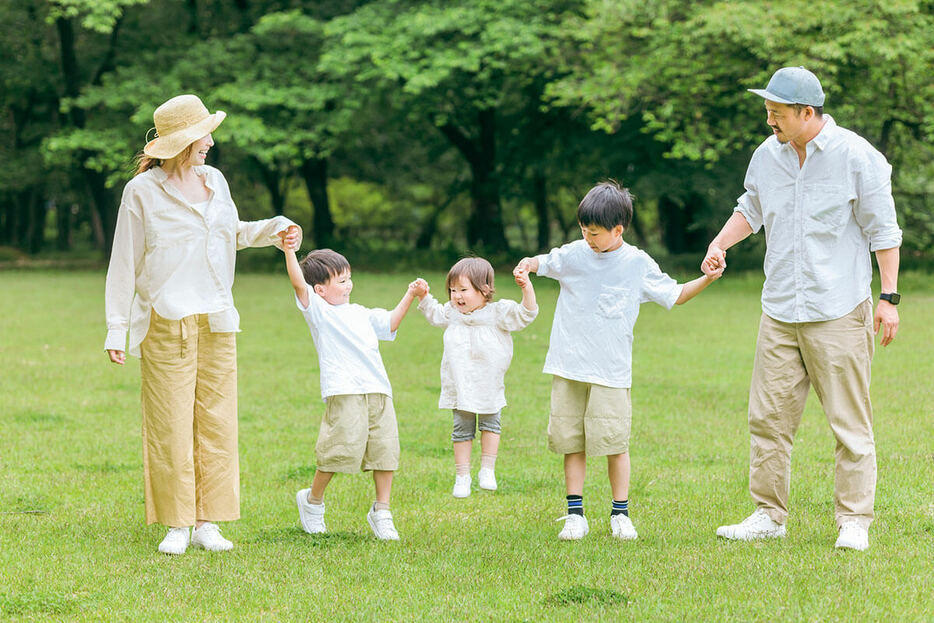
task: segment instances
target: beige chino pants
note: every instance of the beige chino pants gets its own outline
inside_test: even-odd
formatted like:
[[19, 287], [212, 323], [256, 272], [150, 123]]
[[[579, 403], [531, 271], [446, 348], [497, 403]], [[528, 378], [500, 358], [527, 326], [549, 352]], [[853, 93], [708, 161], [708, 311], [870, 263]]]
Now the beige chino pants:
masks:
[[189, 316], [179, 320], [165, 320], [152, 311], [150, 328], [141, 346], [141, 382], [142, 430], [146, 521], [174, 527], [192, 526], [198, 520], [225, 521], [239, 519], [239, 471], [237, 441], [237, 373], [235, 333], [211, 333], [207, 314]]
[[869, 390], [871, 361], [874, 352], [872, 304], [868, 298], [845, 317], [830, 321], [802, 323], [783, 323], [763, 314], [760, 323], [749, 403], [749, 425], [751, 440], [749, 489], [757, 507], [764, 509], [775, 522], [784, 524], [788, 514], [791, 454], [793, 439], [799, 425], [810, 385], [814, 387], [836, 441], [835, 470], [835, 516], [838, 527], [842, 522], [856, 519], [867, 529], [872, 520], [876, 479], [876, 463]]

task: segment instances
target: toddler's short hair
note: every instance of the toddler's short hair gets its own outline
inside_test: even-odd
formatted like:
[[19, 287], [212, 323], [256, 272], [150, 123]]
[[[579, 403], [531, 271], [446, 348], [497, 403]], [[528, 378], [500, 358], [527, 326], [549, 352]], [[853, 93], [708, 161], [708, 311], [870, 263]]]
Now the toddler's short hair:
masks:
[[310, 251], [300, 263], [304, 278], [307, 283], [313, 286], [320, 284], [325, 284], [333, 277], [350, 270], [350, 265], [347, 259], [341, 254], [330, 249], [325, 248]]
[[460, 260], [451, 267], [446, 279], [446, 286], [449, 298], [452, 285], [462, 277], [466, 277], [473, 288], [483, 294], [487, 302], [492, 301], [495, 290], [494, 285], [494, 271], [492, 265], [485, 259], [477, 257], [468, 257]]
[[621, 187], [614, 179], [599, 183], [593, 187], [580, 202], [577, 213], [577, 218], [580, 225], [585, 226], [595, 225], [610, 230], [621, 224], [624, 230], [628, 230], [633, 216], [632, 198], [628, 189]]

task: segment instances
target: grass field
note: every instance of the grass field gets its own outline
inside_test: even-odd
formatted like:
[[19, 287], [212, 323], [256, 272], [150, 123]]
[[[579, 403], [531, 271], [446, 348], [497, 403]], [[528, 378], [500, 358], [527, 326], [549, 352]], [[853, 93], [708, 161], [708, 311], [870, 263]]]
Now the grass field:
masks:
[[[237, 620], [398, 621], [554, 621], [577, 620], [690, 621], [934, 621], [934, 487], [934, 287], [925, 275], [903, 275], [900, 334], [894, 345], [876, 352], [873, 383], [879, 480], [870, 549], [864, 553], [836, 551], [832, 493], [834, 441], [812, 392], [796, 441], [788, 539], [764, 543], [726, 543], [714, 537], [718, 524], [737, 522], [753, 510], [747, 491], [748, 438], [745, 409], [759, 313], [759, 276], [729, 275], [688, 304], [671, 311], [645, 304], [635, 330], [631, 514], [641, 538], [621, 543], [608, 536], [609, 493], [604, 460], [592, 459], [584, 496], [592, 533], [579, 543], [556, 540], [565, 508], [561, 457], [548, 453], [545, 441], [550, 379], [541, 373], [557, 290], [548, 279], [535, 279], [542, 311], [531, 327], [515, 335], [515, 357], [508, 376], [503, 438], [497, 469], [500, 490], [457, 500], [450, 495], [453, 477], [449, 414], [437, 410], [442, 335], [413, 310], [394, 341], [381, 349], [394, 389], [403, 454], [391, 502], [402, 541], [384, 544], [373, 539], [364, 517], [373, 493], [368, 475], [337, 476], [327, 492], [329, 534], [315, 538], [300, 531], [294, 492], [308, 485], [314, 468], [313, 446], [322, 412], [316, 355], [285, 275], [238, 275], [235, 293], [244, 331], [239, 335], [242, 520], [222, 526], [237, 547], [225, 555], [193, 550], [181, 557], [161, 556], [155, 549], [165, 529], [143, 523], [138, 360], [121, 368], [109, 363], [103, 351], [103, 273], [0, 272], [0, 620], [232, 621]], [[356, 274], [354, 302], [391, 308], [413, 275]], [[499, 296], [518, 298], [518, 289], [501, 274]], [[437, 292], [444, 287], [441, 274], [424, 275]]]

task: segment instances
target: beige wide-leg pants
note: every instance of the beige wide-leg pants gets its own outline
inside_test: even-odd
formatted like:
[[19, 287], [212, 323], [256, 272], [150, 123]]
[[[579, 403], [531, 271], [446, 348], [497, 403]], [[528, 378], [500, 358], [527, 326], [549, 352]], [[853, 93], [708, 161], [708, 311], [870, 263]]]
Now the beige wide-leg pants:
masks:
[[141, 397], [145, 503], [147, 524], [158, 523], [173, 527], [192, 526], [197, 520], [226, 521], [239, 518], [239, 472], [237, 438], [237, 373], [235, 333], [211, 333], [207, 314], [189, 316], [179, 320], [165, 320], [152, 311], [149, 330], [141, 346]]
[[777, 523], [784, 523], [787, 519], [792, 442], [801, 419], [810, 384], [814, 387], [836, 440], [835, 473], [835, 514], [838, 527], [842, 522], [855, 519], [867, 528], [872, 521], [876, 480], [876, 463], [870, 397], [871, 360], [874, 352], [872, 303], [867, 299], [846, 316], [832, 321], [801, 323], [783, 323], [763, 314], [761, 318], [749, 403], [749, 425], [751, 440], [749, 489], [754, 501]]

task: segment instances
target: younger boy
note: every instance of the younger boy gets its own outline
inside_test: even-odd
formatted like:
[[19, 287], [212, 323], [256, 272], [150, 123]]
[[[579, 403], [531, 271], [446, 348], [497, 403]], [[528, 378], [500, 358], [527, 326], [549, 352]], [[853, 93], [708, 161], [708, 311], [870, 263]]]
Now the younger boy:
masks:
[[370, 309], [348, 302], [353, 287], [350, 265], [342, 255], [329, 249], [313, 250], [299, 263], [293, 249], [285, 248], [286, 267], [296, 295], [296, 302], [310, 329], [319, 358], [321, 393], [327, 404], [316, 446], [316, 469], [311, 487], [299, 491], [296, 497], [301, 525], [306, 532], [314, 534], [326, 532], [324, 492], [335, 472], [373, 471], [376, 499], [367, 515], [367, 520], [377, 538], [383, 540], [399, 540], [389, 507], [393, 471], [397, 470], [400, 453], [397, 426], [391, 395], [391, 388], [378, 348], [378, 340], [393, 340], [397, 329], [415, 297], [412, 285], [392, 312], [382, 309]]
[[582, 500], [587, 455], [607, 456], [609, 480], [613, 496], [610, 523], [612, 536], [621, 539], [638, 538], [628, 512], [630, 469], [629, 444], [631, 417], [630, 387], [633, 329], [641, 303], [651, 301], [668, 308], [688, 301], [721, 275], [722, 270], [681, 285], [660, 270], [656, 262], [644, 252], [622, 241], [622, 236], [632, 219], [632, 202], [628, 191], [612, 181], [601, 183], [590, 190], [578, 206], [577, 218], [584, 238], [541, 255], [521, 260], [514, 271], [517, 275], [531, 271], [557, 280], [561, 286], [543, 372], [554, 374], [548, 430], [549, 449], [563, 455], [568, 509], [559, 540], [581, 540], [589, 531]]

